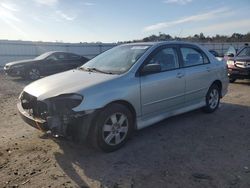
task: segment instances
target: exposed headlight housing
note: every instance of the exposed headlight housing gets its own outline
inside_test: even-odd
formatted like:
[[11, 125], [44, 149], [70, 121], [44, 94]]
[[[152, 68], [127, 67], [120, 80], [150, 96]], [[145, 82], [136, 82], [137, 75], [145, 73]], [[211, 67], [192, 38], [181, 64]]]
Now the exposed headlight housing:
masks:
[[82, 102], [83, 98], [84, 97], [78, 94], [64, 94], [54, 97], [53, 97], [48, 100], [53, 104], [56, 109], [54, 110], [65, 110], [63, 109], [71, 110], [71, 109], [76, 107]]

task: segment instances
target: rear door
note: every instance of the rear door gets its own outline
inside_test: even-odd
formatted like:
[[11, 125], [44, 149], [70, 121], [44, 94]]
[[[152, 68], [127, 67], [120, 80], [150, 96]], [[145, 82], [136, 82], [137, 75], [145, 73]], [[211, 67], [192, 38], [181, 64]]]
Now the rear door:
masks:
[[184, 69], [186, 78], [186, 88], [185, 97], [186, 105], [188, 106], [197, 104], [205, 101], [205, 97], [208, 89], [211, 83], [213, 78], [212, 73], [213, 69], [211, 64], [210, 63], [208, 58], [202, 50], [195, 46], [191, 45], [182, 45], [180, 48], [181, 55], [182, 59], [182, 65]]
[[146, 61], [144, 65], [149, 64], [161, 64], [161, 72], [157, 73], [146, 75], [140, 77], [141, 87], [141, 101], [142, 115], [145, 116], [157, 115], [175, 110], [184, 106], [185, 81], [184, 71], [180, 68], [177, 47], [175, 46], [164, 46], [154, 51]]
[[68, 63], [70, 62], [69, 57], [67, 53], [59, 52], [57, 54], [56, 52], [57, 59], [57, 63], [56, 63], [58, 67], [57, 66], [57, 71], [60, 72], [65, 71], [71, 69], [71, 64]]
[[44, 60], [43, 61], [41, 64], [41, 68], [42, 68], [43, 75], [47, 75], [52, 74], [58, 72], [59, 69], [57, 68], [61, 65], [60, 64], [58, 60], [58, 58], [56, 54], [57, 53], [53, 53], [50, 55]]
[[52, 74], [60, 72], [67, 70], [68, 62], [67, 63], [68, 59], [67, 54], [62, 52], [56, 52], [52, 54], [44, 60], [44, 71], [45, 75], [48, 74]]

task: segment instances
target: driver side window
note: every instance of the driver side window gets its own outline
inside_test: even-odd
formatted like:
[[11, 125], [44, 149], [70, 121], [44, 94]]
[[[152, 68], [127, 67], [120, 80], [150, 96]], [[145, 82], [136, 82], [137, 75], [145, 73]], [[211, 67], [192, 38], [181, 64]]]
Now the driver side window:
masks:
[[178, 59], [176, 51], [174, 48], [172, 48], [166, 47], [168, 48], [164, 48], [159, 51], [154, 55], [151, 58], [147, 64], [159, 64], [161, 67], [161, 72], [169, 70], [173, 70], [174, 69], [179, 68]]

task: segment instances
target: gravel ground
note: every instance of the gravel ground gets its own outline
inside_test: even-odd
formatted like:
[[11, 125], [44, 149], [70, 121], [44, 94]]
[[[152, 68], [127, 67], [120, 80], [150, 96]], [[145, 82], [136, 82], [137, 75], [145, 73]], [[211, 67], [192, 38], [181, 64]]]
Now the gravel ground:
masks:
[[199, 110], [194, 111], [165, 120], [155, 125], [135, 133], [134, 137], [121, 149], [112, 153], [101, 153], [85, 146], [75, 144], [70, 141], [52, 138], [30, 127], [22, 121], [17, 112], [16, 105], [19, 94], [27, 82], [18, 79], [8, 78], [0, 73], [0, 187], [115, 187], [135, 187], [167, 187], [204, 188], [208, 187], [219, 188], [250, 188], [250, 81], [240, 81], [230, 85], [228, 94], [222, 101], [220, 108], [214, 114], [205, 114]]

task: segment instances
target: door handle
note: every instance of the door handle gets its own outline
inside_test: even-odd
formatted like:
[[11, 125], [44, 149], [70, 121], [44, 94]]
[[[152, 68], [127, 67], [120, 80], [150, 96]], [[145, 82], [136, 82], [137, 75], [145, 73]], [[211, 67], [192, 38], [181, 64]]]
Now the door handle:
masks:
[[206, 67], [207, 72], [210, 72], [211, 70], [211, 68], [210, 67]]
[[179, 78], [180, 78], [184, 77], [184, 73], [178, 72], [180, 73], [177, 73], [176, 77]]

